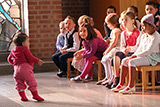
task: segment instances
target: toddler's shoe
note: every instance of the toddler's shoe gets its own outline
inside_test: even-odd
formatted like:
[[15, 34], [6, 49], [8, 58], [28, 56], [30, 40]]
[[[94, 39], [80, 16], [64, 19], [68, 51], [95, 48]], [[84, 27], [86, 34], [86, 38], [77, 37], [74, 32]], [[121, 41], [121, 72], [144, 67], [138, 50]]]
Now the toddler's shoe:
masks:
[[31, 91], [32, 95], [33, 95], [33, 99], [37, 100], [38, 101], [44, 101], [44, 99], [43, 98], [39, 96], [37, 91]]
[[117, 92], [125, 88], [125, 85], [121, 85], [119, 84], [114, 88], [110, 90], [116, 92]]
[[136, 90], [135, 86], [131, 88], [131, 87], [128, 86], [124, 89], [119, 91], [119, 93], [126, 94], [132, 94], [133, 93], [134, 94]]
[[82, 80], [80, 76], [76, 76], [76, 77], [70, 79], [70, 81], [77, 82], [82, 82]]
[[28, 101], [28, 98], [26, 96], [24, 91], [20, 91], [18, 92], [21, 98], [21, 101]]

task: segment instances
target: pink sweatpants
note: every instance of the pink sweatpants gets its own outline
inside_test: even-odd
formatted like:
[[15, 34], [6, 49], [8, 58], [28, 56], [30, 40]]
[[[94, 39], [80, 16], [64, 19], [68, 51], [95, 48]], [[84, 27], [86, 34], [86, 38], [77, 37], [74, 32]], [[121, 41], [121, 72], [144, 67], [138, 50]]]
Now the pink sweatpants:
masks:
[[27, 87], [25, 83], [26, 82], [29, 87], [28, 86], [28, 90], [32, 91], [36, 91], [37, 89], [37, 83], [35, 79], [34, 74], [32, 70], [33, 70], [33, 66], [29, 65], [31, 64], [25, 63], [24, 64], [16, 65], [14, 67], [14, 81], [15, 79], [16, 88], [18, 91], [21, 90], [25, 90]]
[[80, 76], [83, 80], [84, 79], [86, 75], [91, 76], [91, 72], [92, 66], [94, 61], [98, 59], [98, 57], [94, 56], [88, 58], [84, 58], [85, 64], [85, 66], [83, 71]]

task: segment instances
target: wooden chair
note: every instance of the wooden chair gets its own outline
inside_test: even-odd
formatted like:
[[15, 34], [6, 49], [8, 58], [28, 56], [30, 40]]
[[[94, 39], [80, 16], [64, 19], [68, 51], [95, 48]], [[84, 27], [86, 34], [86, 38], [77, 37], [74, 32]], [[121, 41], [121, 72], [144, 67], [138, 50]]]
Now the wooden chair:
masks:
[[101, 60], [97, 60], [93, 62], [93, 64], [97, 64], [98, 66], [98, 80], [99, 82], [102, 78], [103, 80], [102, 73], [102, 67]]
[[[155, 89], [160, 88], [160, 86], [155, 86], [155, 71], [156, 71], [160, 70], [160, 65], [155, 65], [157, 66], [141, 66], [137, 67], [138, 71], [140, 71], [142, 74], [142, 92], [144, 92], [148, 89]], [[151, 79], [151, 85], [149, 85], [149, 77], [148, 79], [149, 75], [149, 70], [151, 73], [151, 77], [152, 81]]]
[[68, 58], [67, 61], [67, 78], [70, 78], [71, 75], [70, 70], [71, 72], [70, 67], [70, 63], [71, 63], [73, 58]]
[[[97, 60], [93, 62], [93, 64], [97, 64], [98, 66], [98, 81], [102, 79], [102, 67], [101, 60]], [[67, 61], [67, 76], [69, 79], [71, 74], [70, 73], [70, 64], [73, 58], [68, 58]], [[93, 73], [92, 74], [93, 76]]]
[[[142, 66], [136, 67], [137, 71], [136, 73], [135, 86], [142, 86], [142, 92], [144, 92], [148, 89], [155, 89], [160, 88], [160, 86], [155, 86], [155, 71], [156, 71], [160, 70], [160, 65], [155, 65], [157, 66]], [[138, 78], [138, 72], [141, 72], [142, 74], [142, 82], [140, 83], [137, 82]], [[152, 79], [150, 83], [149, 80], [149, 72], [151, 72], [151, 79]], [[126, 84], [128, 84], [129, 77], [127, 74], [126, 80]]]

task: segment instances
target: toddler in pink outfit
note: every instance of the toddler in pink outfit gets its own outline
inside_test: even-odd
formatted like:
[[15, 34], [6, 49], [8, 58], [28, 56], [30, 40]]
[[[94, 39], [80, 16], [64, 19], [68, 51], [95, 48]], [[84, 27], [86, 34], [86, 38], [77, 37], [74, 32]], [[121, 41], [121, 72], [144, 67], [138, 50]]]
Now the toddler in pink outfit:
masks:
[[41, 66], [44, 62], [41, 60], [33, 56], [29, 49], [29, 37], [24, 33], [17, 33], [14, 38], [13, 41], [16, 46], [14, 48], [11, 52], [9, 56], [8, 57], [8, 62], [13, 65], [14, 69], [14, 78], [16, 86], [16, 90], [17, 90], [20, 96], [22, 101], [28, 101], [28, 98], [26, 96], [24, 91], [27, 87], [25, 83], [26, 82], [29, 87], [28, 88], [31, 92], [33, 96], [33, 100], [34, 99], [38, 101], [43, 101], [44, 99], [39, 96], [37, 90], [37, 83], [35, 79], [34, 74], [32, 70], [33, 70], [33, 63], [37, 64]]

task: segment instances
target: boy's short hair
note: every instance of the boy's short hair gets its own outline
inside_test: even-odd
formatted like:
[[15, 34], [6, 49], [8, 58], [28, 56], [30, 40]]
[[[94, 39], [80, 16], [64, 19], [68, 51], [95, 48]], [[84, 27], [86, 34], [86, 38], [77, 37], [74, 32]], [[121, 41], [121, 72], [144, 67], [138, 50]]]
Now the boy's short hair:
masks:
[[75, 19], [69, 15], [64, 19], [71, 19], [74, 23], [75, 25]]
[[106, 10], [109, 9], [113, 9], [116, 14], [116, 8], [113, 6], [108, 6]]
[[24, 46], [22, 44], [26, 39], [28, 36], [24, 33], [19, 32], [17, 33], [16, 33], [13, 39], [14, 44], [17, 46]]
[[128, 6], [131, 8], [135, 11], [135, 13], [139, 14], [138, 13], [138, 8], [137, 7], [132, 5], [133, 6]]
[[155, 9], [156, 7], [156, 3], [152, 1], [150, 1], [145, 4], [147, 5], [152, 5]]

